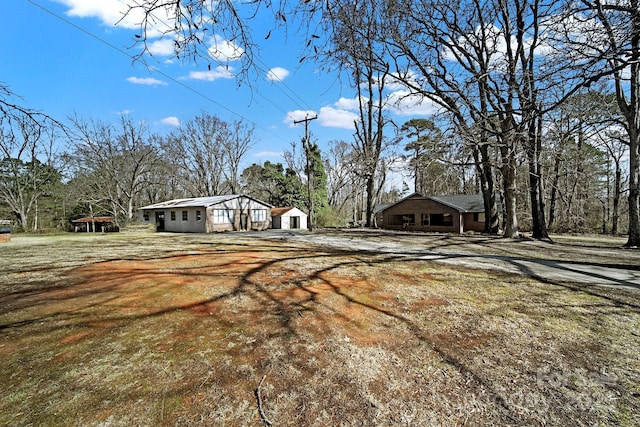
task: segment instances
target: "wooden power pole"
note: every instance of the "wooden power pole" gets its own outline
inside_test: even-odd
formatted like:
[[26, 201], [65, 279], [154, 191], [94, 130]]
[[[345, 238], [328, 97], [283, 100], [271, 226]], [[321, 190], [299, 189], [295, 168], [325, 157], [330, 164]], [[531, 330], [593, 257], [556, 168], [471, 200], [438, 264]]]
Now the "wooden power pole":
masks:
[[318, 118], [318, 116], [310, 117], [307, 115], [304, 119], [298, 120], [294, 120], [294, 124], [305, 123], [305, 135], [302, 140], [305, 153], [306, 161], [307, 188], [308, 204], [309, 209], [308, 218], [308, 227], [309, 231], [313, 230], [314, 213], [313, 188], [313, 172], [311, 166], [311, 152], [309, 138], [308, 124], [309, 122]]

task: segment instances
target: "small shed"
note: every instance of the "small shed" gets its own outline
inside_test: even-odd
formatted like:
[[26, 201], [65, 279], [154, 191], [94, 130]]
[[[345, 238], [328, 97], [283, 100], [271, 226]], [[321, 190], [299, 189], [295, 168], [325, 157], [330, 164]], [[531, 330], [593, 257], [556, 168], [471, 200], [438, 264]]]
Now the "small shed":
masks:
[[140, 208], [140, 220], [144, 223], [155, 223], [157, 231], [207, 233], [225, 231], [262, 230], [271, 228], [271, 214], [272, 206], [249, 196], [234, 194], [230, 195], [177, 199], [158, 203]]
[[92, 232], [115, 231], [115, 222], [114, 217], [106, 216], [97, 216], [95, 217], [86, 217], [77, 219], [72, 221], [74, 228], [74, 232]]
[[11, 239], [12, 234], [13, 230], [13, 227], [10, 220], [0, 220], [0, 242], [9, 242]]
[[308, 215], [297, 208], [293, 207], [284, 207], [280, 208], [272, 208], [272, 222], [273, 220], [272, 228], [277, 229], [307, 229], [308, 225]]
[[459, 195], [427, 196], [420, 193], [414, 193], [397, 202], [383, 208], [378, 215], [378, 225], [386, 229], [463, 233], [467, 231], [483, 231], [485, 218], [483, 198], [481, 194], [471, 195]]

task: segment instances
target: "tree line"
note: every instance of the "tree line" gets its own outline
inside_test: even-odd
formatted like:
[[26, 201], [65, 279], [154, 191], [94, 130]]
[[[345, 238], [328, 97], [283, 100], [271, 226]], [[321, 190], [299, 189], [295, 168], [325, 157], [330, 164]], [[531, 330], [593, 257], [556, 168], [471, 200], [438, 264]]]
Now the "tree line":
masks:
[[[246, 137], [248, 130], [243, 123], [225, 124], [222, 136], [235, 147], [225, 148], [222, 139], [211, 146], [189, 143], [189, 137], [201, 130], [195, 118], [190, 131], [184, 126], [176, 137], [140, 138], [145, 129], [124, 120], [115, 136], [113, 126], [74, 118], [74, 139], [81, 134], [86, 142], [74, 145], [77, 157], [93, 161], [74, 165], [76, 187], [92, 185], [87, 165], [113, 186], [108, 197], [113, 209], [129, 219], [138, 199], [155, 200], [183, 192], [195, 195], [248, 188], [242, 179], [262, 172], [304, 185], [314, 179], [321, 164], [326, 174], [326, 190], [313, 189], [313, 193], [326, 191], [326, 201], [317, 205], [327, 217], [374, 225], [376, 205], [402, 196], [404, 191], [386, 191], [386, 180], [393, 168], [410, 168], [414, 189], [429, 193], [482, 193], [485, 206], [485, 232], [496, 232], [500, 227], [506, 237], [518, 237], [521, 229], [530, 229], [534, 238], [546, 239], [550, 230], [628, 232], [628, 246], [640, 246], [639, 190], [640, 152], [640, 12], [637, 0], [571, 0], [551, 2], [536, 0], [371, 1], [279, 2], [224, 3], [210, 10], [205, 2], [193, 2], [187, 10], [175, 1], [175, 22], [163, 35], [177, 39], [175, 55], [199, 60], [205, 32], [221, 33], [253, 47], [250, 20], [270, 9], [276, 28], [297, 17], [309, 39], [302, 60], [315, 60], [327, 70], [345, 76], [355, 90], [359, 108], [353, 141], [331, 141], [321, 161], [311, 162], [310, 141], [303, 140], [305, 162], [299, 162], [294, 145], [284, 165], [255, 165], [252, 172], [241, 171], [233, 160], [217, 164], [217, 158], [240, 159], [247, 148], [237, 141], [233, 128]], [[433, 117], [403, 124], [392, 123], [389, 113], [397, 102], [425, 102], [434, 104]], [[150, 40], [144, 30], [152, 28], [154, 1], [140, 1], [133, 7], [145, 14], [138, 39], [143, 46]], [[120, 161], [129, 155], [130, 169], [116, 178], [109, 170], [115, 163], [98, 163], [111, 156]], [[165, 165], [169, 149], [182, 146], [189, 163]], [[245, 50], [242, 72], [250, 73], [253, 49]], [[135, 162], [151, 158], [156, 149], [161, 151], [148, 170]], [[389, 87], [404, 87], [402, 98], [387, 97]], [[157, 181], [171, 175], [171, 182], [154, 188], [152, 174]], [[113, 145], [98, 143], [100, 136], [112, 135]], [[307, 191], [306, 206], [314, 206], [311, 191]], [[408, 147], [400, 157], [397, 147]]]
[[[281, 163], [267, 162], [243, 167], [246, 155], [254, 143], [252, 126], [239, 122], [228, 123], [207, 112], [203, 111], [167, 135], [151, 134], [145, 124], [124, 116], [116, 124], [73, 116], [64, 127], [57, 122], [23, 113], [3, 117], [0, 147], [4, 155], [0, 168], [0, 217], [13, 220], [25, 232], [69, 228], [71, 220], [86, 216], [112, 215], [120, 226], [136, 220], [138, 207], [171, 199], [239, 193], [245, 193], [275, 206], [293, 206], [309, 212], [311, 206], [307, 189], [307, 159], [300, 142], [292, 142]], [[591, 92], [573, 96], [545, 126], [543, 163], [549, 223], [553, 230], [565, 232], [622, 232], [627, 213], [621, 201], [629, 178], [623, 167], [627, 144], [622, 129], [609, 126], [619, 114], [612, 95]], [[462, 136], [442, 126], [447, 122], [415, 117], [407, 121], [389, 138], [375, 165], [375, 205], [394, 202], [409, 194], [409, 184], [384, 186], [390, 173], [402, 172], [411, 178], [413, 189], [424, 194], [479, 194], [482, 185], [474, 150]], [[313, 218], [317, 226], [367, 225], [371, 173], [370, 162], [360, 140], [349, 141], [329, 140], [323, 153], [317, 141], [310, 139], [310, 170], [313, 177]], [[522, 154], [517, 156], [518, 188], [527, 188], [526, 160]], [[517, 201], [525, 228], [530, 226], [526, 193], [519, 193]], [[494, 166], [500, 160], [495, 140], [487, 148]], [[499, 186], [496, 190], [498, 201], [502, 196]], [[64, 147], [58, 153], [53, 147]]]

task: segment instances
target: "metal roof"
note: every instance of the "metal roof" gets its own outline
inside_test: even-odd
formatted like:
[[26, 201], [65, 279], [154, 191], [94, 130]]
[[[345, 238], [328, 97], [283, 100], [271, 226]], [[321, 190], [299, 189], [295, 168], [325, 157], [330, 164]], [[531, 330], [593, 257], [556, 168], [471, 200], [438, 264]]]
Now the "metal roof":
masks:
[[106, 216], [98, 216], [94, 217], [85, 217], [77, 219], [70, 221], [73, 223], [89, 223], [93, 222], [100, 223], [113, 223], [114, 221], [114, 217]]
[[268, 204], [248, 196], [237, 194], [233, 194], [230, 195], [202, 197], [179, 199], [175, 199], [146, 206], [139, 208], [142, 210], [162, 209], [171, 208], [198, 207], [207, 207], [242, 197], [248, 198], [268, 206]]

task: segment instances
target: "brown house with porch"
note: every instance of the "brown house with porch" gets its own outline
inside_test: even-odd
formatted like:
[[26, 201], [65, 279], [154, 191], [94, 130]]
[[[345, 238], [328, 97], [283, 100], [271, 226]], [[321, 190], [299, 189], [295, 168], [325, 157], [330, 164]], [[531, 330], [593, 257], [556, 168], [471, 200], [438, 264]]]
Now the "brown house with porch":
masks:
[[482, 195], [460, 195], [438, 196], [427, 196], [420, 193], [414, 193], [397, 202], [382, 208], [378, 213], [378, 225], [385, 229], [397, 230], [463, 233], [469, 231], [483, 232], [484, 228], [484, 205]]

